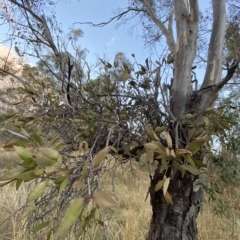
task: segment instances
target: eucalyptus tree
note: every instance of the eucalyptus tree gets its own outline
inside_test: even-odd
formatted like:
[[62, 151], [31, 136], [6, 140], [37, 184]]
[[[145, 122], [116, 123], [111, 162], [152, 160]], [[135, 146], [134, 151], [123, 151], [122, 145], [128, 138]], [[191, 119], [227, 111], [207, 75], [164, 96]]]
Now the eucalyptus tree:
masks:
[[[33, 89], [24, 80], [5, 70], [0, 70], [5, 74], [9, 74], [17, 78], [32, 97], [36, 98], [44, 110], [41, 116], [13, 116], [18, 119], [21, 117], [21, 135], [41, 147], [36, 155], [24, 148], [16, 146], [16, 151], [23, 161], [20, 169], [8, 172], [0, 179], [6, 184], [15, 181], [18, 189], [23, 181], [39, 180], [38, 184], [29, 196], [29, 201], [34, 201], [34, 210], [28, 221], [28, 226], [34, 226], [34, 232], [47, 228], [49, 237], [53, 232], [59, 238], [64, 238], [71, 229], [80, 236], [85, 230], [91, 219], [102, 224], [99, 207], [115, 207], [115, 202], [105, 193], [98, 190], [98, 177], [104, 170], [104, 161], [109, 153], [115, 159], [116, 165], [133, 158], [144, 161], [151, 166], [149, 194], [153, 212], [147, 239], [197, 239], [196, 219], [203, 202], [203, 191], [201, 187], [206, 181], [206, 170], [208, 162], [208, 142], [213, 135], [229, 129], [229, 119], [219, 111], [212, 108], [220, 90], [231, 80], [239, 64], [239, 60], [232, 54], [230, 59], [226, 59], [226, 68], [223, 72], [223, 54], [227, 14], [225, 0], [213, 0], [211, 5], [212, 19], [211, 27], [208, 31], [209, 37], [206, 51], [205, 74], [199, 87], [194, 70], [196, 60], [202, 61], [203, 57], [199, 51], [198, 37], [201, 33], [199, 27], [201, 16], [197, 0], [154, 1], [140, 0], [130, 1], [127, 9], [110, 20], [120, 19], [130, 12], [144, 20], [144, 28], [152, 31], [149, 36], [156, 40], [165, 37], [168, 53], [155, 63], [146, 58], [145, 64], [131, 64], [123, 57], [118, 55], [113, 64], [102, 60], [101, 74], [94, 82], [90, 75], [91, 66], [82, 61], [87, 70], [87, 74], [77, 74], [79, 79], [74, 79], [73, 70], [77, 63], [69, 53], [66, 62], [64, 53], [68, 53], [66, 43], [71, 43], [79, 57], [80, 51], [72, 41], [82, 33], [74, 30], [74, 36], [66, 38], [60, 30], [50, 9], [54, 2], [50, 1], [9, 0], [2, 2], [2, 17], [9, 23], [13, 30], [12, 39], [18, 36], [29, 45], [28, 53], [42, 59], [42, 53], [50, 53], [55, 57], [54, 66], [47, 65], [61, 86], [60, 94], [64, 97], [64, 106], [59, 106], [55, 98]], [[47, 148], [57, 140], [46, 137], [38, 132], [29, 132], [25, 130], [29, 125], [34, 126], [44, 125], [47, 120], [49, 125], [58, 130], [58, 141], [62, 140], [61, 157], [56, 150]], [[80, 142], [77, 160], [69, 165], [66, 157], [69, 152], [68, 146]], [[20, 56], [26, 49], [15, 46], [16, 51]], [[94, 200], [90, 213], [84, 207]], [[172, 75], [165, 73], [169, 68], [173, 70]]]
[[[227, 20], [238, 21], [238, 1], [211, 1], [210, 9], [207, 17], [199, 11], [199, 1], [184, 0], [176, 1], [160, 1], [134, 0], [129, 2], [129, 7], [125, 11], [119, 10], [118, 14], [109, 20], [122, 19], [127, 23], [134, 17], [139, 17], [143, 25], [145, 32], [144, 36], [148, 43], [154, 43], [157, 47], [166, 46], [169, 52], [165, 59], [173, 67], [173, 76], [169, 77], [167, 88], [169, 89], [169, 97], [162, 87], [161, 91], [162, 97], [166, 99], [162, 106], [169, 117], [167, 127], [169, 135], [165, 137], [169, 149], [166, 155], [181, 155], [184, 169], [189, 165], [196, 167], [190, 159], [200, 160], [203, 164], [207, 163], [207, 159], [205, 143], [209, 140], [210, 127], [208, 117], [212, 118], [209, 108], [212, 108], [218, 96], [218, 92], [231, 80], [239, 64], [237, 45], [237, 23], [229, 23], [228, 30], [226, 35]], [[188, 173], [183, 174], [182, 169], [173, 160], [165, 159], [159, 155], [158, 160], [158, 166], [152, 179], [149, 189], [153, 214], [147, 239], [197, 239], [196, 218], [203, 200], [202, 189], [195, 184], [202, 178], [195, 177], [193, 172], [188, 167]], [[197, 80], [193, 71], [197, 62], [204, 66], [204, 79], [198, 79], [197, 85], [192, 84]], [[202, 133], [196, 132], [196, 125], [189, 123], [189, 117], [195, 122], [203, 123], [205, 127]], [[224, 119], [215, 124], [213, 131], [220, 130], [223, 126], [228, 127]], [[229, 58], [223, 58], [224, 42], [228, 49]], [[103, 26], [108, 23], [104, 22], [99, 24], [92, 24], [96, 26]], [[211, 22], [203, 22], [205, 18], [211, 19]], [[205, 32], [205, 39], [201, 38]], [[166, 45], [162, 42], [165, 38]], [[236, 35], [233, 34], [233, 27]], [[151, 151], [154, 147], [149, 147]], [[187, 153], [188, 149], [192, 153]], [[165, 147], [164, 142], [160, 140]]]
[[[201, 141], [201, 137], [197, 136], [191, 135], [192, 128], [186, 125], [186, 114], [191, 113], [194, 121], [201, 121], [203, 118], [201, 113], [212, 107], [220, 91], [224, 85], [230, 81], [239, 63], [239, 58], [231, 59], [225, 72], [222, 71], [223, 61], [223, 52], [225, 36], [226, 22], [226, 1], [212, 1], [211, 7], [212, 11], [212, 26], [209, 32], [210, 36], [207, 53], [205, 74], [200, 87], [194, 90], [192, 86], [192, 69], [196, 58], [198, 42], [200, 14], [198, 1], [173, 1], [173, 6], [168, 18], [167, 24], [160, 18], [158, 14], [148, 1], [140, 0], [141, 3], [148, 17], [155, 23], [166, 39], [167, 45], [172, 56], [174, 73], [172, 82], [170, 86], [170, 98], [169, 105], [165, 107], [169, 112], [169, 117], [174, 124], [169, 126], [173, 142], [172, 148], [176, 151], [180, 148], [189, 149], [189, 146], [195, 141]], [[196, 239], [196, 227], [195, 220], [202, 202], [201, 193], [201, 189], [195, 186], [196, 178], [191, 174], [186, 174], [182, 176], [181, 172], [172, 170], [170, 165], [167, 173], [162, 174], [157, 170], [151, 182], [150, 192], [153, 215], [151, 222], [148, 239]], [[168, 188], [173, 200], [173, 206], [166, 205], [163, 198], [165, 191], [154, 191], [156, 183], [163, 178], [163, 175], [170, 178], [170, 184]], [[197, 151], [192, 152], [192, 157], [205, 163], [206, 156], [205, 146], [197, 147]], [[201, 136], [207, 140], [206, 132]], [[173, 18], [175, 18], [175, 24], [173, 24]]]

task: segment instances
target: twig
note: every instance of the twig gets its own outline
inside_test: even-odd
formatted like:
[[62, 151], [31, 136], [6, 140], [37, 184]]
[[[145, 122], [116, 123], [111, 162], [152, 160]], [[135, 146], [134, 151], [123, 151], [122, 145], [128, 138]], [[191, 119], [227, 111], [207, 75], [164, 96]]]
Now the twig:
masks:
[[142, 9], [132, 8], [127, 8], [129, 9], [115, 16], [110, 18], [107, 22], [103, 22], [95, 24], [96, 23], [90, 22], [77, 22], [73, 23], [73, 25], [76, 24], [85, 24], [92, 25], [94, 27], [103, 27], [110, 23], [116, 19], [117, 20], [121, 19], [124, 15], [132, 11], [139, 12], [146, 12]]

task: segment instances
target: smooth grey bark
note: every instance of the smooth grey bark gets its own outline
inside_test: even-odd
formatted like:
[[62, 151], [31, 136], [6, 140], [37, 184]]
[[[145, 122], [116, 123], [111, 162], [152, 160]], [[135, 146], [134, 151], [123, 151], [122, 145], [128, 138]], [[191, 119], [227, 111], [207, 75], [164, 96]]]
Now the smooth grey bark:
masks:
[[213, 20], [212, 31], [208, 49], [208, 52], [207, 67], [203, 83], [201, 88], [204, 88], [218, 83], [221, 79], [222, 67], [222, 63], [223, 47], [225, 35], [226, 21], [226, 11], [225, 0], [213, 0], [212, 2], [213, 16]]
[[[199, 10], [198, 1], [194, 0], [174, 0], [174, 8], [176, 23], [176, 50], [172, 51], [173, 48], [169, 37], [173, 32], [171, 28], [172, 20], [172, 15], [169, 16], [169, 24], [166, 35], [165, 31], [154, 17], [154, 13], [149, 10], [146, 1], [141, 0], [147, 9], [149, 15], [166, 36], [169, 49], [174, 56], [173, 68], [174, 70], [174, 75], [170, 91], [171, 96], [170, 107], [170, 111], [174, 118], [175, 124], [181, 123], [184, 118], [184, 114], [189, 111], [194, 114], [195, 111], [199, 112], [213, 105], [217, 97], [217, 93], [227, 81], [231, 78], [237, 63], [230, 68], [225, 78], [221, 82], [223, 44], [224, 42], [226, 18], [226, 13], [225, 0], [212, 0], [213, 18], [212, 30], [209, 44], [207, 68], [201, 90], [193, 92], [191, 84], [191, 77], [193, 62], [196, 56], [197, 43], [199, 19]], [[171, 179], [168, 191], [172, 197], [173, 205], [167, 203], [164, 198], [162, 190], [155, 192], [155, 187], [158, 182], [163, 179], [163, 174], [157, 169], [151, 181], [150, 188], [150, 194], [152, 209], [152, 217], [147, 238], [147, 240], [198, 240], [197, 233], [196, 217], [203, 202], [203, 190], [199, 187], [195, 189], [195, 182], [198, 178], [189, 173], [182, 175], [179, 171], [174, 174], [168, 173]], [[184, 148], [180, 143], [177, 134], [172, 139], [174, 143], [175, 151], [180, 146]], [[181, 125], [183, 135], [188, 136], [188, 127]], [[206, 156], [199, 150], [201, 157], [196, 159], [203, 160]], [[190, 142], [190, 139], [185, 140]], [[159, 165], [161, 166], [161, 160]]]
[[188, 1], [179, 0], [175, 0], [174, 3], [176, 23], [177, 37], [177, 48], [175, 56], [174, 69], [174, 73], [173, 82], [171, 88], [171, 102], [170, 108], [173, 115], [177, 118], [181, 116], [188, 108], [188, 103], [192, 92], [191, 79], [191, 72], [194, 60], [196, 56], [196, 49], [197, 39], [199, 20], [199, 11], [198, 2], [194, 0], [194, 3], [186, 4]]

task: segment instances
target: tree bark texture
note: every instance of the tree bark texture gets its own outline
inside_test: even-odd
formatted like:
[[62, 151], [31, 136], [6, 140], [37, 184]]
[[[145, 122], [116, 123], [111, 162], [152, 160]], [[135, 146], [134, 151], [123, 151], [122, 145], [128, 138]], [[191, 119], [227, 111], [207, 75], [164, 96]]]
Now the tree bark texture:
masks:
[[203, 202], [203, 192], [201, 188], [198, 188], [197, 191], [194, 191], [194, 184], [195, 178], [193, 175], [189, 174], [182, 175], [182, 172], [177, 172], [174, 177], [171, 181], [169, 186], [168, 191], [172, 197], [173, 205], [167, 203], [163, 195], [163, 191], [161, 190], [155, 192], [154, 188], [159, 180], [163, 178], [162, 174], [160, 174], [158, 169], [157, 169], [151, 182], [150, 191], [151, 202], [153, 215], [150, 224], [147, 240], [197, 240], [197, 230], [196, 219]]
[[[176, 52], [172, 51], [173, 47], [168, 47], [174, 56], [174, 74], [170, 92], [171, 97], [170, 102], [170, 110], [175, 119], [174, 119], [176, 126], [181, 124], [182, 134], [176, 135], [177, 131], [169, 126], [172, 133], [172, 139], [177, 141], [172, 148], [176, 151], [179, 148], [185, 148], [186, 144], [193, 140], [186, 136], [189, 136], [187, 127], [184, 123], [184, 114], [188, 112], [193, 114], [198, 113], [212, 106], [217, 98], [217, 94], [220, 88], [222, 68], [222, 55], [225, 32], [226, 16], [226, 11], [225, 0], [212, 0], [213, 18], [211, 35], [209, 45], [207, 64], [205, 75], [201, 89], [197, 91], [192, 89], [192, 68], [196, 55], [199, 20], [199, 12], [198, 1], [190, 0], [174, 0], [174, 6], [176, 25]], [[196, 186], [196, 181], [198, 177], [193, 175], [186, 171], [184, 175], [179, 171], [173, 173], [173, 169], [169, 168], [166, 173], [160, 173], [158, 168], [155, 172], [150, 185], [150, 195], [153, 214], [150, 225], [147, 240], [197, 240], [197, 230], [196, 219], [204, 198], [203, 190], [198, 186]], [[170, 184], [167, 190], [171, 196], [173, 204], [167, 203], [163, 194], [163, 190], [155, 191], [156, 184], [163, 179], [164, 175], [171, 178]], [[200, 150], [197, 154], [202, 156], [195, 159], [203, 160], [204, 156]], [[149, 10], [148, 13], [151, 18], [154, 13]], [[167, 40], [169, 40], [169, 34], [165, 35]], [[161, 166], [161, 160], [158, 165]], [[158, 25], [161, 30], [160, 23]]]

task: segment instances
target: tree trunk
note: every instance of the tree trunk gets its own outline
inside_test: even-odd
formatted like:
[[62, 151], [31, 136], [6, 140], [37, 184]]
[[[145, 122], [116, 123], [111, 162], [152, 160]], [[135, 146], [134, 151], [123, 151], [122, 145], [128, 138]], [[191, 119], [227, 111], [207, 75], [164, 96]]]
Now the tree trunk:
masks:
[[159, 180], [163, 179], [163, 174], [159, 174], [159, 169], [157, 169], [151, 182], [150, 191], [151, 202], [153, 215], [150, 224], [147, 240], [197, 240], [197, 230], [196, 219], [203, 202], [203, 192], [200, 187], [195, 193], [194, 189], [194, 182], [196, 177], [191, 174], [185, 173], [183, 176], [182, 173], [178, 171], [171, 180], [168, 190], [172, 198], [173, 205], [167, 203], [163, 195], [163, 191], [161, 190], [155, 192], [155, 186]]

